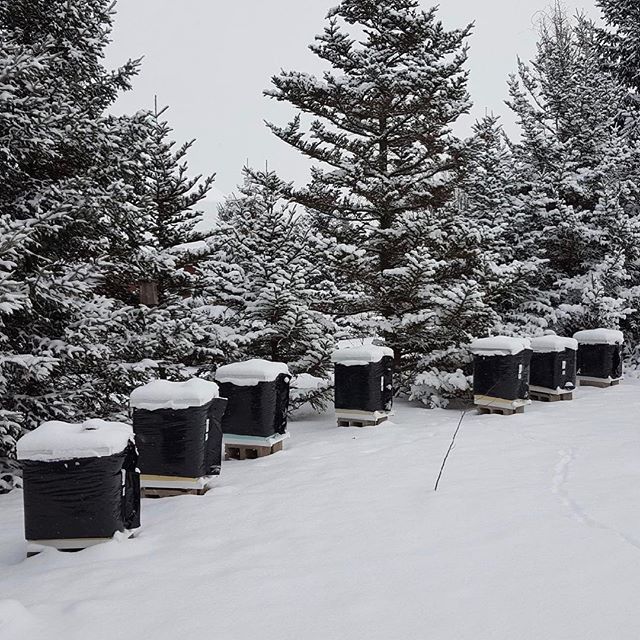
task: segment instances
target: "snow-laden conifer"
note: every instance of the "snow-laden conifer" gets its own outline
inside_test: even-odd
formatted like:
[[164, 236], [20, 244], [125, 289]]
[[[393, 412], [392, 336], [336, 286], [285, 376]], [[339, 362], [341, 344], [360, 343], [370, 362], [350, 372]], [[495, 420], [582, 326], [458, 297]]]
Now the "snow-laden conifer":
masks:
[[522, 140], [513, 148], [518, 189], [512, 215], [512, 227], [521, 260], [541, 259], [546, 261], [529, 301], [522, 306], [522, 322], [533, 330], [549, 327], [568, 335], [581, 328], [596, 326], [616, 326], [629, 315], [637, 300], [640, 223], [637, 213], [639, 147], [616, 124], [625, 90], [616, 77], [601, 64], [595, 26], [581, 16], [573, 23], [558, 9], [542, 24], [537, 54], [531, 65], [520, 63], [518, 76], [510, 80], [511, 104], [522, 130]]
[[[308, 374], [317, 378], [326, 378], [330, 367], [329, 357], [333, 344], [335, 330], [333, 319], [323, 310], [330, 304], [333, 288], [322, 253], [323, 241], [317, 236], [308, 214], [291, 202], [289, 196], [290, 186], [281, 180], [273, 171], [244, 169], [245, 179], [237, 194], [230, 197], [220, 211], [220, 225], [215, 234], [217, 252], [212, 256], [211, 267], [216, 277], [212, 279], [210, 292], [223, 309], [222, 316], [234, 333], [227, 338], [235, 345], [235, 357], [256, 357], [287, 363], [293, 374]], [[326, 385], [307, 394], [297, 394], [298, 401], [309, 400], [318, 405], [327, 394]]]
[[447, 30], [438, 19], [436, 9], [422, 10], [417, 0], [345, 0], [329, 12], [327, 25], [310, 48], [329, 67], [321, 77], [297, 71], [285, 71], [273, 78], [273, 87], [267, 95], [294, 106], [298, 115], [286, 126], [269, 125], [275, 134], [314, 162], [311, 182], [303, 189], [294, 190], [293, 198], [311, 211], [318, 228], [332, 240], [332, 247], [349, 258], [342, 263], [335, 261], [335, 281], [338, 289], [358, 293], [350, 299], [346, 295], [339, 316], [340, 323], [351, 324], [354, 332], [381, 336], [395, 350], [398, 367], [408, 382], [417, 368], [436, 366], [437, 362], [424, 361], [425, 356], [455, 350], [461, 342], [486, 330], [491, 313], [483, 301], [482, 285], [476, 281], [469, 261], [476, 252], [477, 237], [470, 232], [455, 198], [466, 146], [452, 134], [452, 125], [470, 108], [465, 67], [469, 29]]

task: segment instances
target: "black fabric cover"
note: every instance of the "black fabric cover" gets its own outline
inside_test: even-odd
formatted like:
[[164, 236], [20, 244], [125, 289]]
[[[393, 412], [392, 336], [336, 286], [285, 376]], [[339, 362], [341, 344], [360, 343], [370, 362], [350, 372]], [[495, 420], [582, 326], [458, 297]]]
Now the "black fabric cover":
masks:
[[221, 394], [227, 397], [229, 404], [222, 422], [222, 429], [225, 434], [230, 434], [263, 437], [268, 437], [277, 433], [282, 434], [286, 432], [289, 401], [290, 375], [280, 374], [275, 381], [260, 382], [256, 385], [246, 386], [236, 385], [230, 382], [219, 383]]
[[177, 410], [171, 409], [148, 410], [134, 408], [133, 413], [133, 427], [140, 456], [139, 465], [142, 474], [194, 478], [219, 474], [222, 460], [222, 419], [227, 403], [227, 398], [214, 398], [211, 402], [199, 407], [191, 407]]
[[618, 379], [622, 377], [623, 369], [622, 345], [594, 344], [579, 344], [577, 360], [578, 375], [596, 378], [609, 379]]
[[560, 389], [573, 390], [576, 385], [576, 362], [577, 354], [576, 350], [566, 348], [563, 352], [533, 353], [531, 360], [530, 384], [552, 390]]
[[353, 365], [349, 366], [338, 363], [335, 366], [335, 409], [356, 410], [369, 412], [382, 411], [390, 411], [393, 404], [393, 358], [389, 356], [384, 356], [381, 361], [362, 365]]
[[532, 350], [526, 349], [517, 354], [505, 356], [493, 356], [474, 355], [474, 395], [481, 395], [509, 400], [524, 399], [529, 399], [529, 389], [530, 369]]
[[112, 537], [116, 532], [140, 527], [140, 489], [139, 474], [136, 470], [138, 457], [135, 446], [131, 443], [123, 452], [110, 456], [47, 462], [25, 460], [21, 463], [23, 468], [25, 533], [27, 540], [44, 540]]

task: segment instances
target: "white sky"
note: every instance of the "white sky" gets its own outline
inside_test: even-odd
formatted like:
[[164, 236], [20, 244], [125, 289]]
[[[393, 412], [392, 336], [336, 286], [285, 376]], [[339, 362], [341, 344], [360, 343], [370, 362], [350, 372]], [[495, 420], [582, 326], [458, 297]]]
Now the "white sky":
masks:
[[[113, 67], [128, 58], [144, 56], [142, 70], [133, 90], [122, 97], [116, 106], [116, 112], [130, 112], [153, 105], [153, 96], [157, 93], [160, 105], [170, 105], [168, 116], [178, 142], [198, 138], [189, 160], [194, 173], [217, 173], [216, 189], [229, 194], [238, 182], [242, 165], [264, 166], [266, 161], [286, 179], [305, 180], [308, 165], [297, 152], [275, 138], [263, 124], [264, 118], [283, 124], [292, 115], [287, 106], [262, 97], [262, 91], [269, 86], [271, 76], [283, 68], [316, 72], [321, 65], [306, 47], [321, 30], [327, 9], [337, 4], [337, 0], [119, 0], [113, 42], [109, 51], [108, 64]], [[535, 24], [540, 11], [549, 5], [549, 0], [441, 0], [440, 16], [447, 28], [456, 28], [475, 21], [468, 67], [471, 71], [470, 90], [475, 105], [471, 117], [459, 125], [459, 134], [467, 135], [473, 120], [489, 110], [504, 116], [504, 123], [510, 134], [515, 132], [513, 121], [505, 104], [507, 75], [516, 69], [516, 55], [529, 60], [535, 49]], [[572, 12], [579, 9], [595, 17], [598, 13], [592, 0], [565, 0], [566, 8]]]

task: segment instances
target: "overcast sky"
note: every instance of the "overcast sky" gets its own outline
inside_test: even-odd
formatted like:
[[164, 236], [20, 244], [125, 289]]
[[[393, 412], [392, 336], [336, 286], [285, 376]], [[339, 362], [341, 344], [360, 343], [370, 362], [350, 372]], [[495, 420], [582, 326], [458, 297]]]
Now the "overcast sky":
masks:
[[[142, 70], [133, 90], [122, 97], [116, 106], [116, 112], [130, 112], [153, 105], [153, 96], [157, 93], [160, 104], [171, 106], [168, 115], [177, 140], [198, 139], [189, 159], [194, 173], [217, 173], [216, 185], [219, 192], [228, 194], [239, 181], [241, 168], [247, 162], [254, 166], [264, 166], [265, 160], [285, 178], [300, 181], [306, 177], [306, 165], [297, 152], [275, 138], [263, 124], [264, 118], [283, 124], [291, 114], [286, 105], [264, 98], [261, 92], [269, 86], [271, 76], [283, 68], [316, 72], [321, 65], [306, 47], [322, 29], [326, 12], [338, 0], [118, 0], [116, 26], [108, 60], [113, 67], [128, 58], [144, 56]], [[515, 70], [517, 56], [530, 59], [535, 47], [535, 24], [550, 0], [442, 0], [440, 17], [448, 29], [475, 22], [470, 54], [470, 90], [474, 103], [472, 117], [459, 125], [458, 132], [466, 136], [473, 120], [489, 110], [503, 116], [505, 126], [510, 133], [517, 131], [505, 105], [507, 76]], [[567, 9], [583, 11], [595, 17], [594, 0], [566, 0]]]

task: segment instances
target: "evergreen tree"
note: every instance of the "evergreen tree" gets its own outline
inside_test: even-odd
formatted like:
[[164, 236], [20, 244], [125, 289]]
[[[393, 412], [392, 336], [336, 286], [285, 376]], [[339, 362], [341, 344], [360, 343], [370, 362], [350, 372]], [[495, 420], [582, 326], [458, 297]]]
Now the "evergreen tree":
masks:
[[597, 0], [597, 4], [601, 10], [608, 29], [600, 29], [599, 34], [600, 46], [605, 58], [622, 83], [635, 94], [636, 99], [640, 93], [640, 4], [634, 0]]
[[[151, 365], [161, 375], [163, 367], [183, 362], [195, 349], [189, 338], [191, 303], [183, 300], [193, 289], [188, 267], [196, 260], [184, 246], [174, 253], [176, 243], [195, 239], [193, 206], [206, 194], [209, 180], [197, 187], [181, 166], [186, 148], [174, 153], [166, 139], [166, 125], [148, 113], [119, 117], [104, 114], [122, 89], [127, 89], [138, 64], [131, 62], [114, 71], [105, 70], [102, 60], [114, 17], [110, 0], [1, 0], [0, 5], [0, 70], [3, 80], [0, 114], [1, 153], [0, 228], [3, 232], [0, 295], [0, 456], [12, 454], [17, 434], [50, 418], [71, 420], [123, 411], [129, 390], [136, 379], [147, 379]], [[137, 295], [140, 280], [167, 277], [165, 308], [143, 308]], [[148, 353], [157, 358], [150, 364]], [[4, 232], [11, 240], [6, 246]]]
[[474, 124], [473, 135], [469, 141], [469, 159], [461, 189], [461, 204], [469, 221], [469, 227], [478, 233], [482, 250], [477, 253], [477, 259], [473, 266], [477, 272], [477, 279], [484, 284], [485, 301], [501, 318], [499, 330], [504, 333], [518, 333], [519, 327], [510, 326], [515, 319], [514, 315], [529, 298], [544, 261], [535, 257], [524, 258], [519, 251], [520, 237], [515, 231], [511, 216], [516, 208], [517, 186], [517, 175], [514, 169], [514, 160], [509, 141], [496, 116], [488, 115]]
[[640, 222], [635, 210], [638, 192], [637, 172], [638, 145], [620, 131], [617, 120], [624, 89], [616, 78], [601, 64], [594, 25], [580, 16], [573, 25], [559, 9], [542, 25], [537, 55], [531, 66], [520, 64], [518, 77], [511, 80], [511, 103], [522, 129], [522, 142], [514, 147], [519, 192], [513, 209], [512, 231], [518, 240], [518, 252], [525, 259], [537, 258], [547, 261], [529, 303], [522, 308], [524, 324], [534, 331], [550, 326], [559, 333], [569, 334], [578, 329], [596, 326], [617, 326], [636, 304], [638, 275], [637, 268]]
[[31, 3], [19, 2], [0, 2], [0, 20], [3, 97], [0, 103], [2, 130], [0, 217], [14, 238], [24, 238], [25, 244], [10, 255], [11, 280], [19, 284], [22, 301], [3, 314], [1, 343], [3, 354], [0, 388], [1, 422], [0, 455], [12, 453], [18, 422], [28, 429], [44, 418], [67, 415], [66, 407], [90, 403], [91, 393], [89, 377], [67, 387], [67, 382], [86, 369], [90, 361], [99, 358], [100, 347], [81, 335], [85, 303], [92, 298], [99, 283], [103, 230], [109, 226], [104, 219], [105, 202], [109, 202], [108, 182], [95, 166], [109, 140], [109, 133], [93, 113], [100, 88], [115, 83], [125, 84], [133, 66], [107, 77], [81, 76], [82, 38], [86, 38], [86, 49], [91, 50], [101, 38], [106, 43], [107, 33], [90, 25], [63, 19], [66, 11], [79, 17], [72, 2]]
[[105, 394], [111, 400], [106, 410], [116, 413], [126, 406], [128, 395], [132, 388], [155, 377], [182, 379], [191, 375], [186, 367], [199, 364], [199, 349], [213, 350], [217, 344], [217, 332], [203, 311], [208, 305], [204, 297], [205, 277], [202, 267], [212, 250], [208, 242], [211, 233], [196, 230], [204, 215], [197, 207], [209, 193], [214, 177], [190, 176], [186, 157], [194, 141], [178, 146], [171, 138], [171, 129], [164, 117], [166, 109], [158, 111], [157, 106], [153, 112], [142, 112], [124, 120], [128, 130], [122, 134], [128, 150], [127, 170], [122, 172], [122, 179], [130, 187], [129, 204], [136, 214], [119, 222], [120, 242], [117, 256], [108, 268], [105, 279], [109, 294], [114, 300], [114, 310], [106, 327], [108, 333], [113, 335], [110, 361], [104, 370]]
[[398, 368], [411, 375], [424, 355], [448, 352], [475, 334], [485, 332], [492, 315], [484, 303], [482, 288], [474, 279], [468, 262], [478, 249], [459, 208], [452, 203], [464, 157], [464, 145], [451, 134], [451, 126], [470, 106], [466, 86], [466, 40], [470, 29], [447, 31], [437, 19], [436, 9], [420, 10], [418, 0], [345, 0], [329, 12], [327, 26], [310, 49], [331, 67], [321, 78], [289, 70], [275, 77], [269, 97], [292, 104], [299, 113], [288, 126], [269, 125], [277, 136], [315, 162], [310, 185], [292, 193], [294, 199], [314, 213], [317, 227], [332, 240], [331, 248], [350, 256], [345, 269], [334, 274], [336, 285], [349, 287], [356, 296], [345, 295], [338, 315], [348, 318], [362, 332], [381, 336], [395, 350]]
[[[237, 357], [246, 358], [254, 357], [287, 363], [294, 375], [305, 374], [323, 379], [327, 377], [335, 330], [333, 321], [322, 309], [333, 289], [322, 261], [322, 242], [314, 232], [309, 216], [292, 204], [288, 196], [290, 187], [269, 170], [259, 171], [244, 169], [245, 180], [239, 194], [228, 199], [220, 211], [220, 226], [216, 231], [218, 252], [212, 256], [211, 267], [216, 276], [210, 293], [226, 308], [233, 337], [227, 337], [236, 345]], [[327, 384], [306, 394], [297, 394], [298, 404], [308, 400], [319, 407], [327, 395]]]

